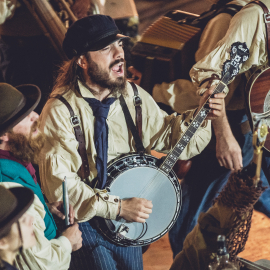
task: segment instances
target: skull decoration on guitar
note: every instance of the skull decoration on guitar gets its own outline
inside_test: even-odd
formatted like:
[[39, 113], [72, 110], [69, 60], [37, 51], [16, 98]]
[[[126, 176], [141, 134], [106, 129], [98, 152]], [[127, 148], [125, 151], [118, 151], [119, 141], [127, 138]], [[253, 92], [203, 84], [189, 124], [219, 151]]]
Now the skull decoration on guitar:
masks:
[[[104, 235], [117, 244], [124, 246], [142, 246], [147, 245], [157, 240], [169, 231], [176, 221], [181, 209], [181, 187], [177, 177], [172, 169], [182, 152], [205, 119], [210, 111], [208, 104], [209, 97], [187, 129], [171, 151], [168, 154], [164, 160], [145, 154], [128, 154], [112, 162], [109, 166], [107, 172], [107, 183], [106, 187], [109, 193], [119, 196], [122, 199], [133, 198], [131, 197], [145, 198], [152, 201], [153, 205], [152, 212], [145, 223], [129, 223], [123, 219], [117, 220], [112, 220], [97, 218], [98, 226]], [[225, 62], [223, 68], [222, 78], [214, 90], [213, 95], [222, 92], [226, 86], [239, 71], [239, 65], [248, 59], [249, 55], [249, 51], [245, 43], [238, 42], [231, 45], [230, 59]]]

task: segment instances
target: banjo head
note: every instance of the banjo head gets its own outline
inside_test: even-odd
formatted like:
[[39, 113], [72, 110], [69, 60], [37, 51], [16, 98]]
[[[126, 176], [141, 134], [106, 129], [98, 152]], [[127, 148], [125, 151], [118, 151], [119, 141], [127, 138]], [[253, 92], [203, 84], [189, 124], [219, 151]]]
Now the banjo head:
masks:
[[110, 194], [117, 195], [122, 199], [126, 199], [134, 197], [143, 198], [152, 201], [153, 205], [152, 212], [144, 224], [135, 222], [131, 223], [121, 219], [117, 221], [113, 220], [105, 220], [106, 228], [102, 230], [104, 234], [117, 244], [125, 246], [140, 246], [147, 245], [157, 240], [169, 231], [175, 222], [180, 212], [181, 206], [181, 188], [177, 177], [173, 171], [167, 175], [157, 167], [161, 160], [149, 155], [142, 156], [135, 154], [122, 157], [109, 166], [108, 171], [108, 182], [107, 189]]

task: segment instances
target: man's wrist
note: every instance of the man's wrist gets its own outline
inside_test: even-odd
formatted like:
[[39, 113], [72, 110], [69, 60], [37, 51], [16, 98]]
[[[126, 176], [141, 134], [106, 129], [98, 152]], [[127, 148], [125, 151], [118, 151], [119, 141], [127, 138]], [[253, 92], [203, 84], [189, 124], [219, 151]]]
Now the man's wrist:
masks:
[[123, 200], [119, 199], [118, 210], [117, 217], [116, 215], [116, 220], [120, 219], [121, 215], [121, 211], [122, 201]]
[[230, 125], [226, 116], [226, 115], [223, 116], [213, 120], [212, 121], [213, 128], [215, 133], [216, 137], [221, 136], [228, 136], [232, 135], [232, 133]]

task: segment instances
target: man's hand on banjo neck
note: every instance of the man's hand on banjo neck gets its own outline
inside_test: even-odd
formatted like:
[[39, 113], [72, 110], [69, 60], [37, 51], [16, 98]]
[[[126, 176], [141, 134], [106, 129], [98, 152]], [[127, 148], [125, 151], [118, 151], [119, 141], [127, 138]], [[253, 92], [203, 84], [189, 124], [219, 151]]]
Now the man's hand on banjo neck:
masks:
[[[227, 96], [223, 93], [217, 93], [219, 94], [214, 94], [208, 101], [209, 108], [211, 109], [211, 110], [206, 118], [208, 120], [214, 120], [218, 118], [226, 118], [225, 105], [224, 98]], [[208, 98], [210, 96], [211, 96], [216, 86], [214, 85], [209, 89], [202, 95], [200, 99], [199, 106], [194, 116], [195, 116], [202, 107]]]
[[132, 197], [134, 198], [124, 199], [126, 200], [121, 200], [121, 208], [120, 205], [120, 201], [119, 204], [118, 216], [123, 218], [127, 221], [132, 222], [136, 222], [145, 223], [146, 219], [149, 218], [149, 214], [151, 214], [153, 205], [152, 202], [146, 199]]

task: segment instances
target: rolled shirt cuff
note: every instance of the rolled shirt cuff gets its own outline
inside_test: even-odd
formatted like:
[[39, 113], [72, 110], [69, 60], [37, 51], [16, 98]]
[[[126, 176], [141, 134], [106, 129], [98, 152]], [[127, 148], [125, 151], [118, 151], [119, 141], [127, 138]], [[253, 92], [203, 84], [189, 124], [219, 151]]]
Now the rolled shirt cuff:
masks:
[[106, 190], [99, 190], [99, 192], [97, 192], [98, 198], [96, 213], [96, 217], [97, 216], [110, 219], [115, 220], [118, 212], [119, 196], [111, 195], [110, 196]]
[[65, 248], [67, 252], [71, 253], [72, 251], [72, 247], [70, 242], [67, 237], [63, 236], [61, 236], [56, 239], [61, 242], [62, 245], [61, 245], [64, 250]]
[[[206, 92], [205, 91], [209, 89], [207, 86], [209, 82], [207, 81], [204, 83], [198, 88], [197, 93], [198, 95], [202, 95]], [[211, 86], [216, 85], [221, 81], [216, 79], [212, 82]], [[224, 92], [226, 96], [227, 95], [229, 91], [229, 88], [226, 86], [223, 91], [223, 94]]]

